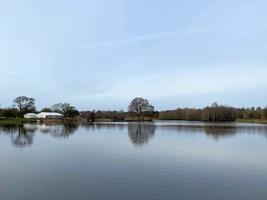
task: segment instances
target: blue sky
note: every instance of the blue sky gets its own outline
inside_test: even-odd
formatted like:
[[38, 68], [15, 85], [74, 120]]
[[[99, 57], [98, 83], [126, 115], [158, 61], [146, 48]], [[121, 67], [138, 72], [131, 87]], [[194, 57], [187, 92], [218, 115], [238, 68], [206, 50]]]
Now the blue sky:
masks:
[[266, 106], [267, 102], [267, 1], [263, 0], [134, 0], [45, 0], [41, 1], [29, 0], [0, 0], [0, 103], [2, 107], [10, 106], [16, 96], [23, 95], [34, 97], [38, 108], [47, 107], [59, 102], [69, 102], [80, 109], [122, 109], [126, 110], [129, 102], [134, 96], [142, 96], [148, 99], [158, 110], [180, 107], [202, 107], [210, 104], [215, 101], [224, 104], [236, 106]]

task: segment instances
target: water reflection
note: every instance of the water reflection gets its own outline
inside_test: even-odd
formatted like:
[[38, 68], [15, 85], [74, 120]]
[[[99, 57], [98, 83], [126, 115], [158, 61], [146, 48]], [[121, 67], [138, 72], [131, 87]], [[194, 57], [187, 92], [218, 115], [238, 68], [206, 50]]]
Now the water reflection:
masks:
[[55, 138], [62, 138], [66, 139], [80, 129], [84, 129], [88, 132], [94, 132], [106, 130], [111, 131], [118, 133], [124, 132], [128, 133], [128, 136], [132, 144], [139, 146], [147, 145], [149, 141], [156, 133], [156, 131], [160, 131], [164, 133], [187, 134], [205, 134], [209, 137], [217, 141], [226, 137], [232, 137], [238, 134], [248, 134], [261, 135], [267, 138], [267, 126], [259, 125], [230, 124], [212, 124], [195, 123], [193, 124], [176, 122], [178, 123], [166, 123], [162, 122], [158, 123], [157, 122], [153, 123], [149, 122], [145, 123], [120, 123], [89, 123], [80, 125], [76, 123], [62, 124], [53, 125], [45, 124], [25, 124], [22, 126], [0, 126], [0, 135], [2, 134], [10, 136], [11, 141], [14, 146], [22, 148], [31, 146], [34, 142], [34, 136], [36, 132], [41, 133], [45, 135], [49, 135]]
[[128, 135], [130, 139], [134, 145], [138, 145], [140, 146], [148, 143], [149, 139], [153, 137], [155, 133], [155, 131], [157, 127], [154, 123], [151, 122], [147, 123], [126, 123], [123, 122], [119, 123], [91, 123], [80, 125], [83, 127], [88, 131], [97, 131], [104, 130], [113, 131], [111, 130], [117, 131], [115, 130], [122, 131], [126, 131], [125, 129], [127, 128]]
[[252, 134], [256, 135], [257, 134], [262, 136], [267, 137], [267, 126], [263, 125], [240, 124], [230, 123], [217, 123], [219, 124], [201, 123], [196, 122], [194, 123], [185, 123], [179, 122], [172, 124], [162, 122], [158, 123], [157, 122], [153, 123], [152, 122], [148, 123], [126, 123], [120, 122], [122, 123], [94, 123], [81, 125], [88, 131], [111, 130], [119, 130], [117, 131], [123, 130], [127, 128], [129, 138], [130, 138], [133, 144], [137, 145], [148, 144], [149, 139], [150, 140], [157, 130], [161, 130], [164, 132], [173, 132], [177, 134], [185, 133], [186, 134], [201, 134], [203, 133], [217, 141], [224, 138], [228, 137], [232, 137], [238, 134]]
[[0, 134], [12, 134], [17, 132], [18, 130], [18, 126], [10, 125], [4, 125], [0, 126]]
[[150, 138], [154, 136], [156, 127], [153, 123], [130, 123], [132, 124], [128, 124], [128, 133], [130, 140], [131, 138], [132, 143], [136, 145], [140, 145], [147, 144]]
[[195, 134], [203, 133], [204, 132], [207, 136], [211, 137], [215, 140], [217, 141], [224, 138], [228, 137], [232, 137], [238, 134], [263, 135], [261, 136], [267, 137], [267, 126], [259, 125], [252, 125], [254, 126], [246, 125], [226, 125], [220, 124], [222, 125], [205, 125], [197, 126], [199, 125], [189, 126], [168, 126], [164, 127], [164, 129], [175, 130], [180, 133]]
[[71, 124], [60, 125], [56, 125], [36, 124], [25, 124], [22, 126], [14, 126], [10, 125], [6, 126], [1, 126], [0, 129], [0, 135], [2, 134], [10, 136], [11, 141], [14, 146], [17, 147], [22, 148], [31, 146], [34, 142], [33, 138], [36, 132], [37, 131], [38, 131], [44, 134], [48, 134], [56, 138], [67, 138], [71, 135], [75, 133], [76, 129], [77, 131], [79, 126], [78, 124], [70, 123]]
[[23, 148], [24, 147], [29, 146], [33, 144], [33, 139], [35, 131], [30, 130], [26, 130], [26, 129], [22, 127], [18, 127], [18, 130], [16, 134], [12, 134], [11, 136], [11, 140], [13, 144], [17, 147]]
[[0, 130], [0, 133], [3, 133], [10, 136], [12, 144], [17, 147], [21, 148], [25, 147], [30, 146], [33, 144], [33, 139], [35, 131], [36, 130], [28, 129], [27, 129], [22, 126], [12, 126], [8, 125], [6, 126], [2, 126]]
[[[123, 199], [127, 196], [127, 200], [144, 199], [167, 199], [172, 200], [205, 199], [209, 200], [218, 199], [237, 199], [248, 200], [252, 199], [259, 200], [265, 200], [267, 195], [267, 142], [266, 138], [267, 132], [267, 126], [254, 125], [228, 124], [189, 124], [161, 122], [152, 123], [104, 123], [56, 125], [28, 124], [20, 127], [10, 126], [0, 127], [0, 200], [6, 200], [10, 199], [17, 200], [36, 199], [40, 200], [55, 199], [112, 199]], [[218, 144], [215, 140], [221, 140]], [[19, 147], [24, 149], [14, 149]]]
[[88, 131], [97, 131], [106, 129], [107, 130], [123, 130], [126, 126], [127, 128], [127, 123], [126, 123], [120, 122], [122, 123], [89, 123], [81, 124], [81, 127], [85, 128]]
[[75, 133], [76, 130], [78, 130], [79, 125], [75, 123], [70, 123], [72, 124], [58, 125], [40, 125], [40, 131], [44, 134], [49, 134], [54, 137], [57, 138], [67, 138], [71, 135]]

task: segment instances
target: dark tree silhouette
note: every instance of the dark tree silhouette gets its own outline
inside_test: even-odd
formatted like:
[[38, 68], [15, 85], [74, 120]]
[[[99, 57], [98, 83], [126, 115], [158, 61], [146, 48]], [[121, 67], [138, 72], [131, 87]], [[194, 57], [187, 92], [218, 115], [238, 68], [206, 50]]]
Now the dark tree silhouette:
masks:
[[22, 115], [28, 112], [32, 112], [35, 111], [35, 99], [33, 98], [28, 97], [24, 96], [20, 96], [16, 98], [15, 98], [13, 102], [15, 107], [17, 107], [19, 109], [20, 115]]
[[79, 111], [73, 106], [68, 103], [60, 103], [56, 104], [52, 106], [52, 110], [63, 114], [66, 117], [71, 117], [71, 118], [79, 115]]
[[15, 108], [5, 108], [7, 109], [2, 109], [0, 112], [0, 116], [2, 116], [8, 118], [14, 118], [18, 116], [19, 114], [18, 110]]
[[266, 106], [263, 111], [263, 118], [266, 119], [267, 119], [267, 106]]
[[147, 99], [144, 99], [140, 97], [137, 97], [135, 98], [131, 101], [129, 106], [128, 109], [129, 112], [134, 113], [138, 116], [138, 121], [144, 120], [144, 113], [148, 112], [152, 112], [154, 111], [154, 107], [150, 104], [149, 103]]

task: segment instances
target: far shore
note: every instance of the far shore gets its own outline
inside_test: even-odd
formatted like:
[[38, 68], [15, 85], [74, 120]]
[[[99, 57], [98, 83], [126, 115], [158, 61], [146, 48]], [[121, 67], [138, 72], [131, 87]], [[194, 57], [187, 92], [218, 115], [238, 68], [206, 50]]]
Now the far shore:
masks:
[[[17, 118], [0, 118], [0, 126], [7, 125], [18, 125], [16, 126], [22, 125], [26, 123], [37, 123], [38, 121], [37, 119], [33, 119]], [[235, 121], [231, 121], [234, 122], [244, 123], [259, 124], [267, 124], [267, 120], [259, 119], [238, 119]], [[62, 124], [65, 123], [86, 123], [91, 122], [81, 118], [79, 119], [74, 119], [66, 118], [66, 119], [59, 121], [58, 122]], [[106, 118], [96, 118], [95, 122], [118, 122], [116, 121], [111, 120], [113, 119]], [[137, 120], [124, 120], [121, 122], [137, 122]], [[209, 123], [217, 123], [222, 121], [213, 121], [215, 122], [209, 121]], [[146, 122], [153, 122], [152, 118], [151, 120], [143, 120]], [[172, 121], [182, 121], [180, 120], [169, 120]], [[188, 120], [188, 121], [192, 121], [193, 122], [192, 120]], [[163, 119], [162, 121], [164, 121]], [[204, 120], [203, 122], [205, 122]]]
[[236, 122], [242, 123], [246, 123], [261, 124], [267, 124], [267, 120], [263, 119], [237, 119]]

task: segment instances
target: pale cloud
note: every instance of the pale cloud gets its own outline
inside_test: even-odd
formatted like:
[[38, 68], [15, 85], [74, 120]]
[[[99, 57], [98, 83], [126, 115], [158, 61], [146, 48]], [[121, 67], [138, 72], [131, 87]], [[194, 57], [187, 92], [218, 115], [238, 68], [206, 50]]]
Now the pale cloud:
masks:
[[193, 71], [180, 73], [176, 71], [167, 73], [155, 74], [131, 78], [111, 84], [111, 86], [107, 91], [94, 94], [87, 94], [78, 96], [78, 100], [88, 100], [105, 98], [120, 99], [128, 99], [129, 97], [142, 96], [152, 98], [163, 98], [172, 96], [203, 95], [211, 95], [214, 93], [221, 93], [252, 88], [266, 85], [267, 81], [265, 75], [267, 73], [267, 69], [259, 68], [252, 68], [237, 69], [235, 68], [225, 70], [223, 69], [210, 69], [209, 71], [195, 72]]

